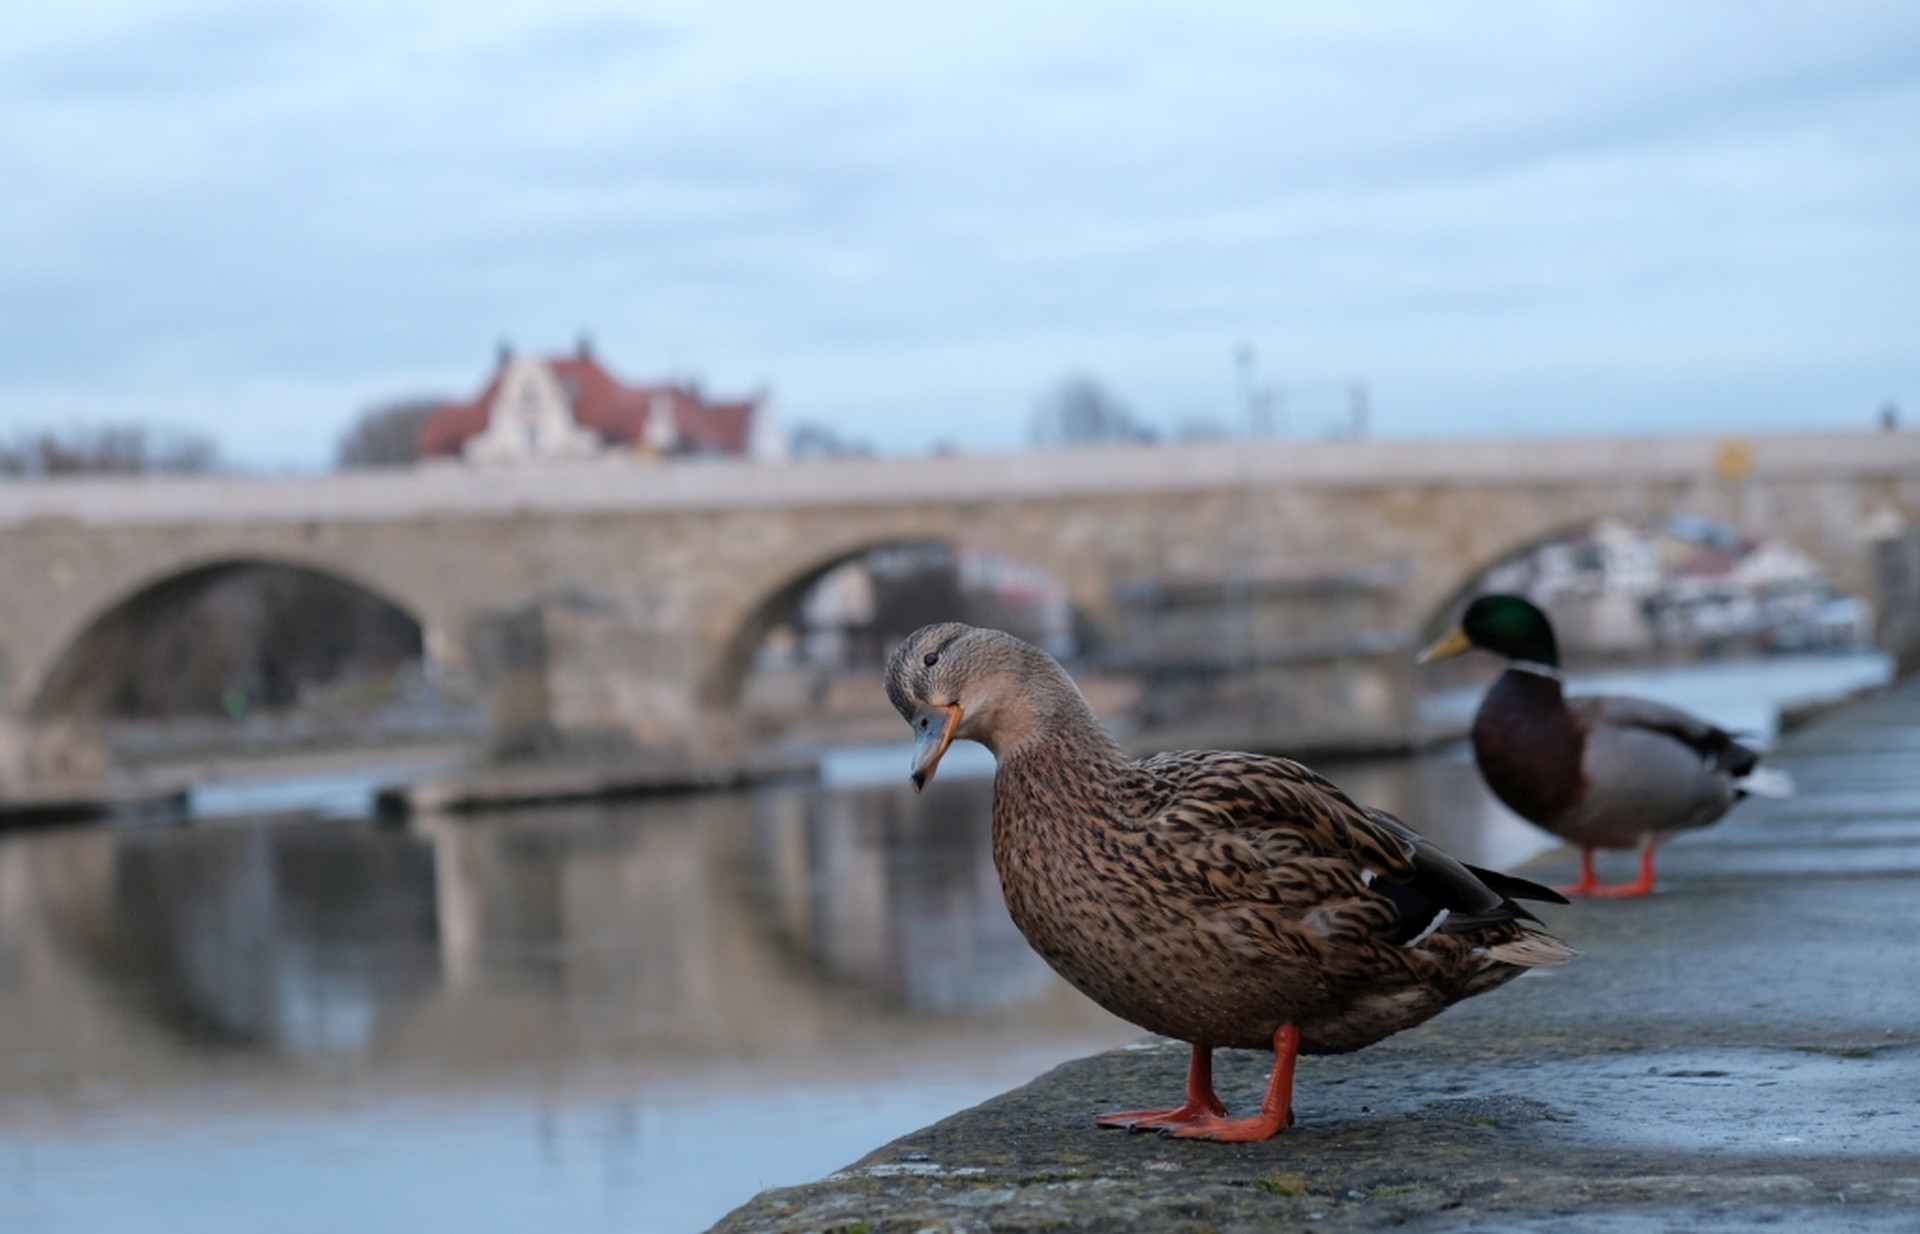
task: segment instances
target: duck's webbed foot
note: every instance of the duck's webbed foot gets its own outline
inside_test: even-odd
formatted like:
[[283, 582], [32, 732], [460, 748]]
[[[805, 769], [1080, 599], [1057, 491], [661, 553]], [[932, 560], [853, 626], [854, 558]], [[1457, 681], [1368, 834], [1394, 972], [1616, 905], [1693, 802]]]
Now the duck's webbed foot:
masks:
[[1635, 882], [1607, 885], [1599, 883], [1592, 866], [1592, 849], [1582, 848], [1580, 881], [1573, 886], [1556, 889], [1571, 897], [1584, 896], [1599, 898], [1633, 898], [1651, 895], [1655, 885], [1655, 838], [1650, 834], [1643, 839], [1640, 851], [1639, 873]]
[[1216, 1119], [1225, 1114], [1224, 1105], [1216, 1101], [1211, 1108], [1184, 1104], [1179, 1108], [1112, 1112], [1095, 1117], [1096, 1125], [1109, 1128], [1121, 1128], [1138, 1131], [1156, 1130], [1177, 1133], [1179, 1128], [1193, 1125], [1203, 1120]]
[[1095, 1121], [1097, 1126], [1135, 1130], [1154, 1130], [1169, 1131], [1208, 1117], [1218, 1118], [1225, 1115], [1227, 1109], [1213, 1091], [1211, 1071], [1212, 1047], [1194, 1043], [1186, 1084], [1186, 1099], [1180, 1107], [1172, 1108], [1114, 1112], [1098, 1116]]
[[1202, 1116], [1175, 1127], [1164, 1128], [1164, 1133], [1172, 1136], [1230, 1142], [1247, 1142], [1267, 1139], [1292, 1125], [1295, 1121], [1291, 1100], [1291, 1091], [1300, 1038], [1297, 1026], [1286, 1024], [1277, 1029], [1273, 1037], [1274, 1063], [1260, 1113], [1251, 1118], [1229, 1119], [1219, 1116]]
[[1570, 885], [1558, 886], [1553, 889], [1566, 897], [1573, 898], [1595, 895], [1603, 890], [1593, 866], [1593, 851], [1591, 847], [1582, 846], [1580, 850], [1580, 874], [1577, 882]]
[[1224, 1142], [1251, 1142], [1265, 1140], [1292, 1126], [1295, 1120], [1290, 1109], [1283, 1118], [1276, 1118], [1264, 1112], [1257, 1116], [1235, 1119], [1208, 1117], [1197, 1118], [1183, 1125], [1163, 1128], [1163, 1133], [1174, 1137], [1202, 1139]]

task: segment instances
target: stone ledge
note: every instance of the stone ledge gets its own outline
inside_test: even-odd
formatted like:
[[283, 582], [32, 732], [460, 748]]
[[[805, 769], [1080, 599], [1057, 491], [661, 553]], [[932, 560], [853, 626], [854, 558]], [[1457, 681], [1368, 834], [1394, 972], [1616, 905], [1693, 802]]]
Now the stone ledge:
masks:
[[[1561, 1085], [1547, 1101], [1532, 1095], [1534, 1075], [1465, 1084], [1418, 1048], [1304, 1063], [1298, 1127], [1263, 1145], [1216, 1145], [1092, 1128], [1090, 1110], [1156, 1103], [1177, 1094], [1184, 1067], [1184, 1046], [1108, 1053], [1064, 1065], [1027, 1086], [894, 1142], [818, 1183], [764, 1194], [714, 1227], [714, 1234], [792, 1234], [799, 1231], [1104, 1231], [1375, 1230], [1413, 1223], [1423, 1228], [1544, 1229], [1579, 1214], [1659, 1229], [1699, 1221], [1708, 1229], [1803, 1217], [1812, 1228], [1908, 1229], [1920, 1197], [1920, 1169], [1908, 1140], [1881, 1153], [1684, 1150], [1619, 1142], [1603, 1124], [1617, 1112], [1579, 1108]], [[1222, 1054], [1220, 1091], [1236, 1110], [1258, 1101], [1265, 1057]], [[1680, 1088], [1724, 1066], [1651, 1066], [1627, 1053], [1612, 1057]], [[1875, 1081], [1909, 1093], [1920, 1074], [1920, 1052], [1908, 1045]]]
[[[1541, 913], [1584, 953], [1573, 965], [1536, 972], [1357, 1055], [1303, 1059], [1295, 1092], [1298, 1126], [1262, 1144], [1221, 1146], [1095, 1128], [1099, 1110], [1170, 1104], [1180, 1094], [1186, 1047], [1154, 1042], [1069, 1063], [1012, 1092], [891, 1143], [821, 1182], [765, 1193], [714, 1226], [715, 1234], [926, 1231], [1369, 1231], [1405, 1225], [1423, 1230], [1746, 1230], [1759, 1225], [1869, 1231], [1913, 1229], [1920, 1188], [1920, 985], [1909, 940], [1920, 935], [1920, 772], [1910, 735], [1920, 734], [1920, 682], [1911, 682], [1793, 734], [1780, 753], [1803, 787], [1795, 799], [1749, 802], [1725, 822], [1666, 849], [1660, 894], [1641, 902], [1586, 902]], [[1235, 1111], [1258, 1104], [1268, 1056], [1223, 1050], [1216, 1060], [1218, 1091]], [[1866, 786], [1877, 804], [1873, 829], [1837, 836], [1834, 821]], [[1571, 855], [1555, 854], [1528, 872], [1552, 882], [1572, 874]]]

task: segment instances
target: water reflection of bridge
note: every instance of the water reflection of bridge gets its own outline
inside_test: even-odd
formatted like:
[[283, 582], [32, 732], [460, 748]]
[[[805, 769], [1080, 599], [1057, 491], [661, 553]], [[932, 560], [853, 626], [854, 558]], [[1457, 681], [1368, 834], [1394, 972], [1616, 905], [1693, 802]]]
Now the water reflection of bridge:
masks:
[[429, 820], [408, 831], [338, 823], [15, 835], [0, 848], [0, 1097], [109, 1077], [115, 1085], [164, 1087], [190, 1074], [318, 1075], [346, 1060], [385, 1074], [461, 1078], [607, 1062], [675, 1072], [750, 1065], [776, 1057], [821, 1056], [928, 1032], [956, 1036], [1042, 1022], [1099, 1032], [1109, 1022], [1058, 983], [1025, 947], [1001, 908], [983, 827], [979, 784], [940, 798], [929, 814], [894, 795], [805, 792], [701, 798], [632, 808], [594, 807], [480, 821]]

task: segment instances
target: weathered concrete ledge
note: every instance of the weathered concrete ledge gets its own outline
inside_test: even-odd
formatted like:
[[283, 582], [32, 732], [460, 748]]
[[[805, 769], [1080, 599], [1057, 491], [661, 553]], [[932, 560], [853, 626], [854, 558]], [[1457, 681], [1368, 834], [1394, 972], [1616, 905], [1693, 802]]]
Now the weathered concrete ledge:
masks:
[[[1920, 1207], [1920, 759], [1920, 682], [1911, 682], [1794, 733], [1777, 754], [1801, 785], [1795, 799], [1747, 802], [1722, 825], [1675, 843], [1664, 856], [1661, 893], [1645, 902], [1586, 903], [1542, 914], [1584, 953], [1572, 966], [1530, 976], [1356, 1056], [1304, 1060], [1296, 1093], [1299, 1126], [1262, 1145], [1217, 1145], [1095, 1129], [1097, 1110], [1165, 1104], [1179, 1096], [1185, 1047], [1153, 1043], [1070, 1063], [1020, 1089], [889, 1144], [819, 1183], [766, 1193], [721, 1221], [715, 1234], [924, 1231], [1504, 1230], [1745, 1230], [1762, 1225], [1838, 1230], [1913, 1230]], [[1236, 1110], [1258, 1102], [1266, 1056], [1222, 1053], [1219, 1090]], [[1531, 874], [1564, 879], [1572, 866], [1564, 854], [1537, 863]]]

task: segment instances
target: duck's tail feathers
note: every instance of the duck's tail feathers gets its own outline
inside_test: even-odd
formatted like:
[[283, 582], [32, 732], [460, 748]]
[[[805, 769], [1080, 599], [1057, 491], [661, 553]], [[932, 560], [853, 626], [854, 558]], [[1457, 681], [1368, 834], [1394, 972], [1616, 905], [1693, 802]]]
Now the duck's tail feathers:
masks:
[[1509, 900], [1529, 900], [1548, 903], [1569, 904], [1568, 899], [1557, 891], [1526, 879], [1469, 864], [1461, 863], [1492, 891]]
[[1506, 963], [1526, 967], [1557, 965], [1573, 959], [1578, 953], [1559, 938], [1539, 930], [1524, 928], [1512, 938], [1487, 947], [1484, 952], [1491, 958]]
[[1791, 796], [1795, 790], [1795, 782], [1790, 774], [1778, 768], [1757, 765], [1749, 772], [1734, 781], [1734, 788], [1743, 795], [1774, 798]]

